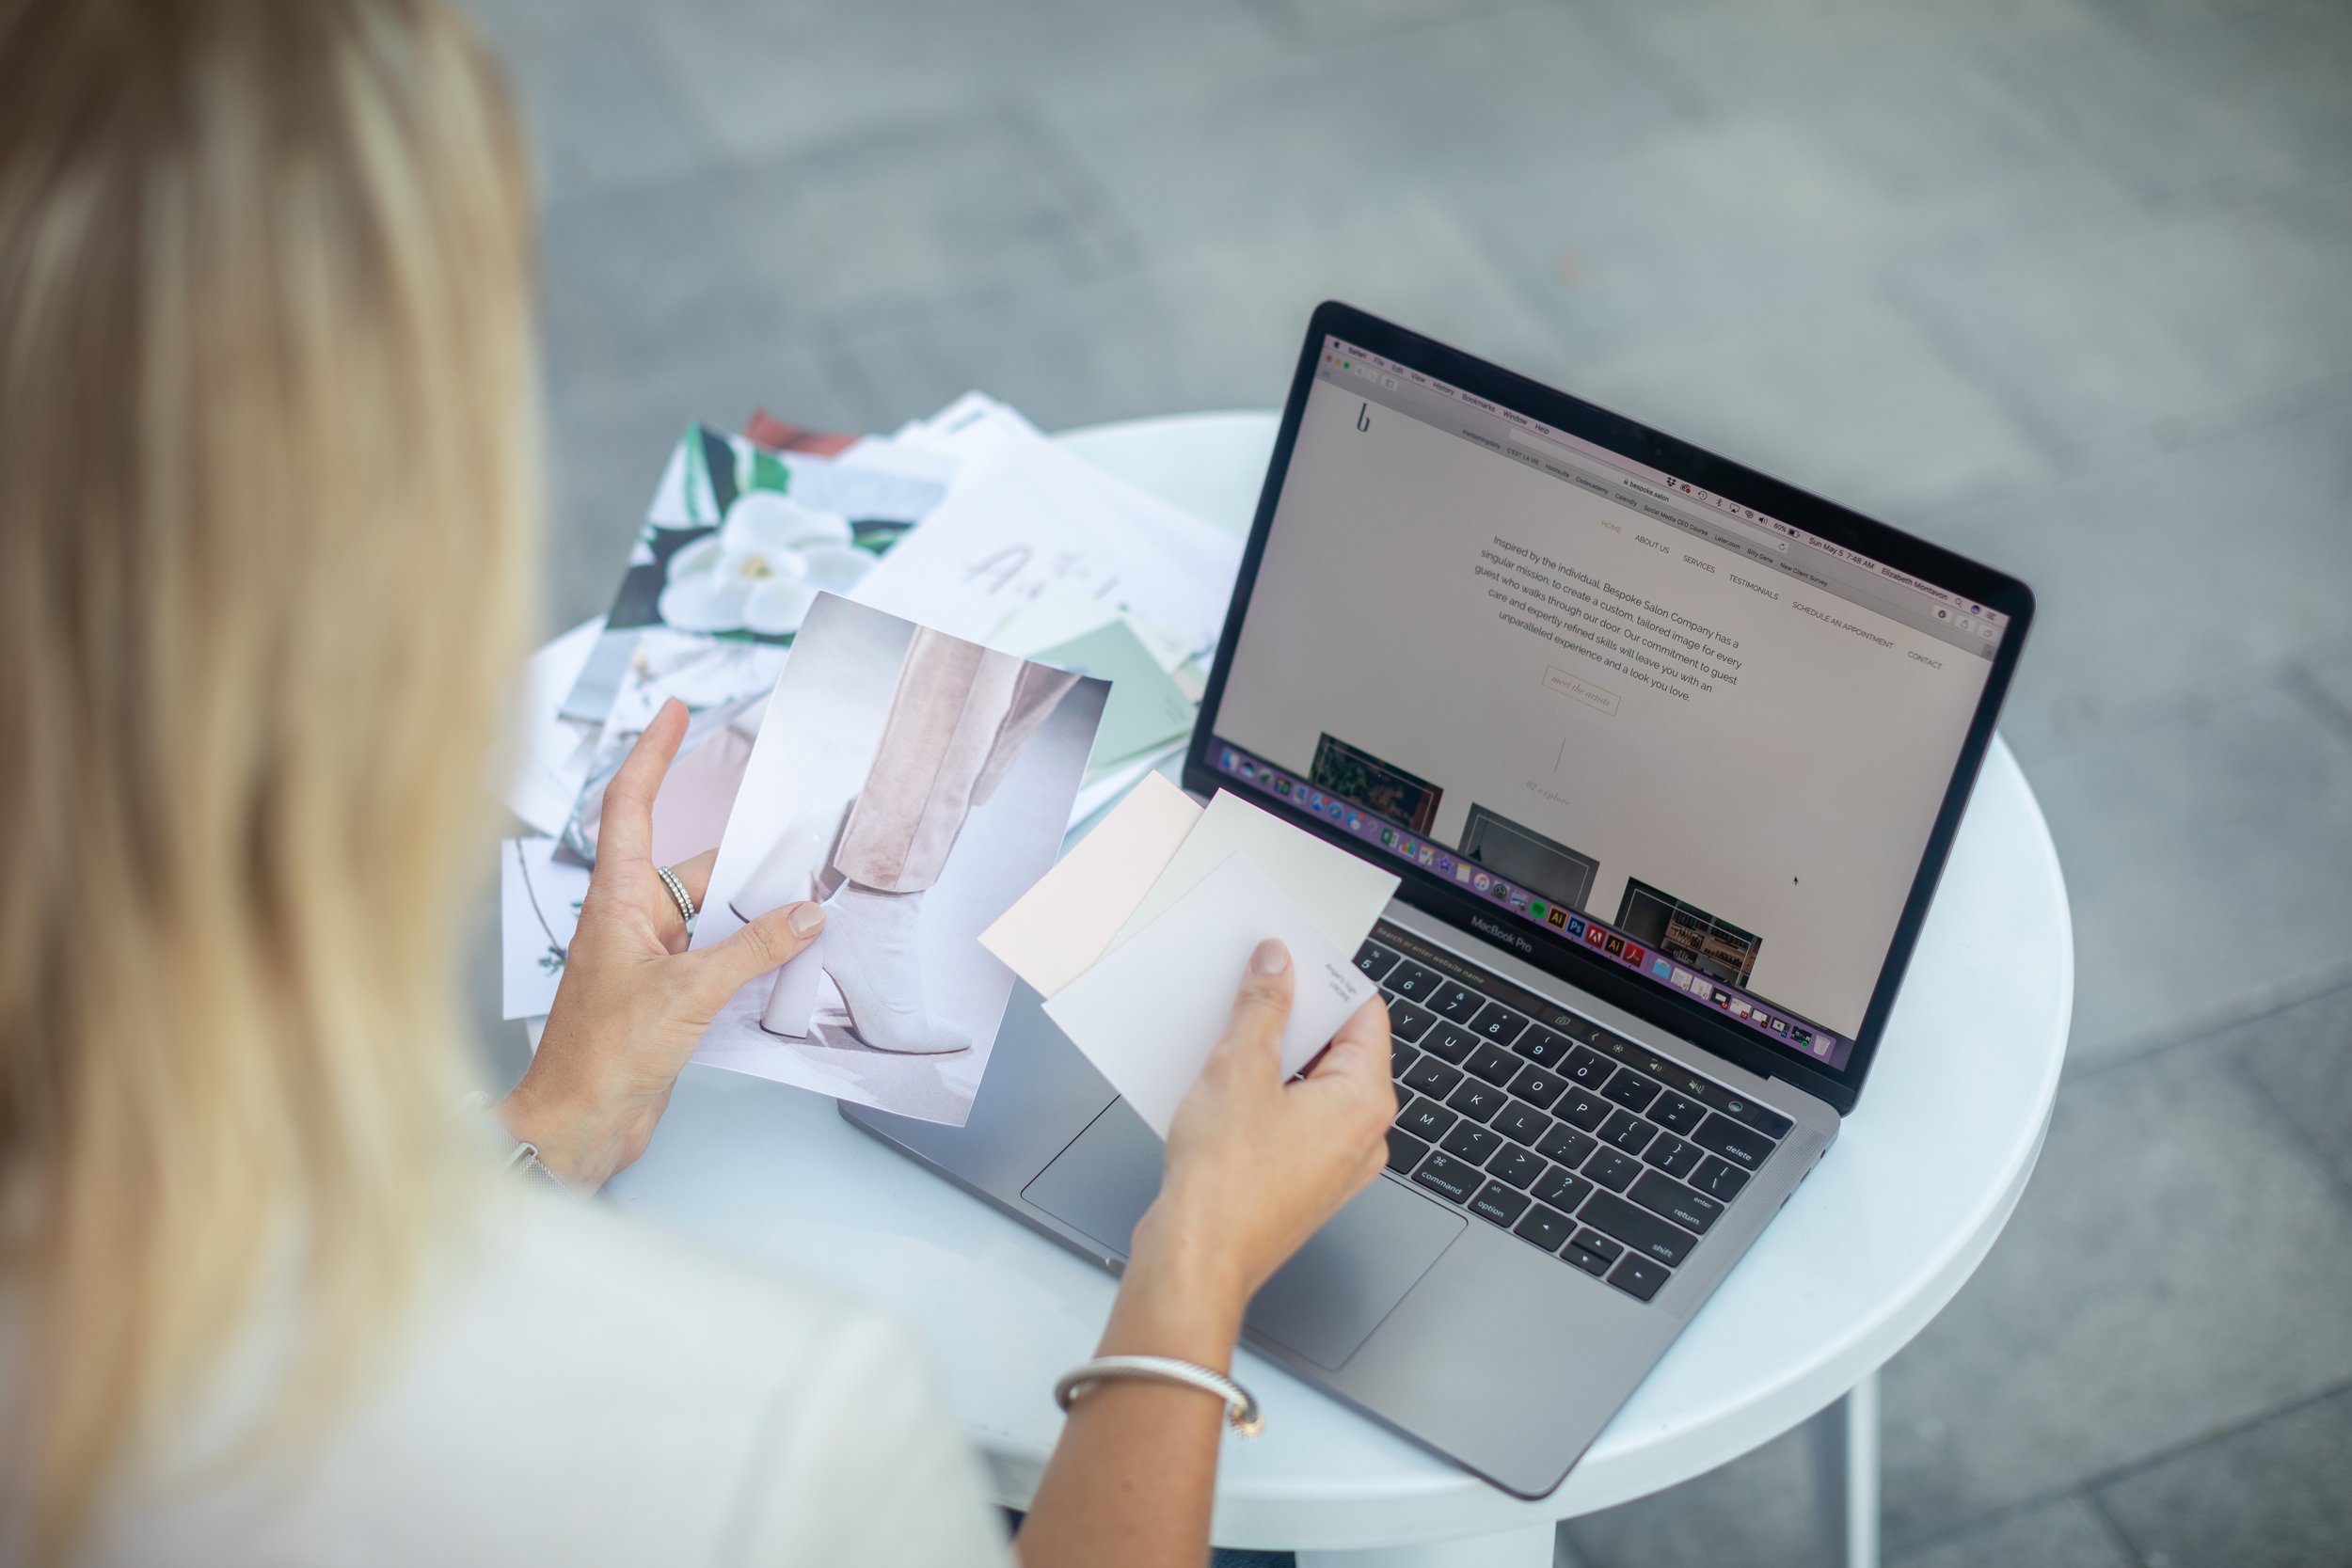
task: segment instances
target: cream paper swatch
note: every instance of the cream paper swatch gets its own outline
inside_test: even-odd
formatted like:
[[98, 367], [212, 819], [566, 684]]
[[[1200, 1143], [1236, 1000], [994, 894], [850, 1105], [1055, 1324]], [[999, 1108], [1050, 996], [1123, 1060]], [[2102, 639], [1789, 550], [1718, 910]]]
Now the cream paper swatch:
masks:
[[1150, 773], [1037, 883], [978, 936], [982, 945], [1045, 998], [1056, 995], [1096, 962], [1203, 816], [1203, 809], [1163, 775]]

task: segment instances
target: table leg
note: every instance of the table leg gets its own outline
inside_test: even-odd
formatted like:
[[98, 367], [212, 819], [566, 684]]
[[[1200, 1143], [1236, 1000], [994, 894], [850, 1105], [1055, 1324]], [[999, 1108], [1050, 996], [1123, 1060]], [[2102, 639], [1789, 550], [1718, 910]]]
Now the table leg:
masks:
[[1814, 1462], [1816, 1493], [1823, 1561], [1830, 1568], [1878, 1568], [1880, 1554], [1881, 1497], [1879, 1382], [1874, 1370], [1844, 1396], [1813, 1418], [1808, 1428]]
[[1554, 1559], [1557, 1526], [1544, 1521], [1503, 1533], [1392, 1547], [1337, 1551], [1300, 1551], [1295, 1554], [1298, 1568], [1550, 1568]]

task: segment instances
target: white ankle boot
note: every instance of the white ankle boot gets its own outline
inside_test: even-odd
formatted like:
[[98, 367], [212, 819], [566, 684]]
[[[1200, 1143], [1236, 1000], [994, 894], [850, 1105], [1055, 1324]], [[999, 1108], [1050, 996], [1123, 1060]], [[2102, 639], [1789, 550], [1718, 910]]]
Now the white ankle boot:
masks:
[[823, 902], [828, 919], [815, 944], [780, 972], [761, 1025], [770, 1032], [789, 1037], [805, 1037], [818, 997], [815, 969], [820, 967], [839, 990], [853, 1032], [870, 1049], [898, 1053], [946, 1054], [971, 1049], [968, 1038], [935, 1022], [926, 1008], [918, 938], [921, 895], [886, 893], [846, 882]]
[[[783, 905], [803, 899], [821, 901], [842, 885], [842, 879], [830, 864], [853, 800], [815, 806], [790, 820], [730, 900], [731, 912], [745, 923]], [[760, 1021], [763, 1030], [790, 1038], [805, 1037], [822, 989], [820, 938], [778, 971]]]

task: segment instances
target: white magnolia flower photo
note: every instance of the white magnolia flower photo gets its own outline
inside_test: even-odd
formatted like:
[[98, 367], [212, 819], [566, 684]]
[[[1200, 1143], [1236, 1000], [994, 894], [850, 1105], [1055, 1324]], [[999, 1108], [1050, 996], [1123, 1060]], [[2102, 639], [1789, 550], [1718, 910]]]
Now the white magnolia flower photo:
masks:
[[850, 525], [843, 515], [806, 507], [773, 490], [751, 489], [734, 499], [718, 531], [683, 547], [670, 557], [658, 609], [662, 621], [675, 629], [700, 632], [747, 631], [771, 637], [795, 633], [818, 592], [849, 594], [876, 563], [876, 556], [853, 544]]

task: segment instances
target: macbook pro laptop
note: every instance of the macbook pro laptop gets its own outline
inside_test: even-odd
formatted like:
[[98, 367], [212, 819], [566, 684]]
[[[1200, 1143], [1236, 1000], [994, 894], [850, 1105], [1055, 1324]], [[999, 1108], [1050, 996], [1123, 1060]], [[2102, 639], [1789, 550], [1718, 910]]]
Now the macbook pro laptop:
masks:
[[[1403, 879], [1357, 962], [1389, 999], [1398, 1106], [1385, 1174], [1329, 1222], [1253, 1301], [1248, 1342], [1336, 1397], [1518, 1497], [1549, 1493], [1771, 1221], [1854, 1113], [2033, 613], [2031, 594], [2013, 578], [1673, 437], [1343, 305], [1325, 303], [1311, 321], [1182, 778], [1196, 796], [1229, 789]], [[844, 1104], [844, 1116], [1036, 1228], [1116, 1271], [1158, 1182], [1163, 1148], [1018, 987], [967, 1126], [955, 1130]]]

